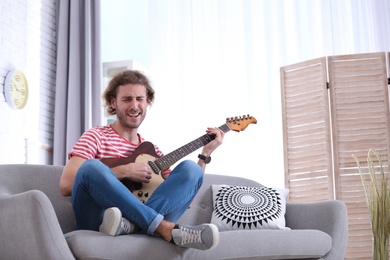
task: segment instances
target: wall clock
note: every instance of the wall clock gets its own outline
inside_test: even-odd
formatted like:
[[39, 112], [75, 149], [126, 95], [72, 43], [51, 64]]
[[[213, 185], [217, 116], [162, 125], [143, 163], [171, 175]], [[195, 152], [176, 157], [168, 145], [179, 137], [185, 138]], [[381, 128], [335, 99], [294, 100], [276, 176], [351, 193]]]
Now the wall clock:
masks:
[[11, 108], [16, 109], [23, 109], [28, 101], [28, 84], [26, 76], [21, 71], [17, 70], [11, 70], [7, 75], [5, 80], [4, 89], [5, 98], [7, 103]]

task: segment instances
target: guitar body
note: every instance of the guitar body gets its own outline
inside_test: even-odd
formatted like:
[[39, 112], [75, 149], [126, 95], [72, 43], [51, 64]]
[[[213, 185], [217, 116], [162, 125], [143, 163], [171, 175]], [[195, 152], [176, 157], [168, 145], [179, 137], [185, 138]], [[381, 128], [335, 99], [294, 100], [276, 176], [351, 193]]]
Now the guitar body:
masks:
[[[149, 142], [143, 142], [134, 152], [131, 156], [124, 158], [107, 158], [101, 159], [102, 162], [111, 168], [121, 165], [137, 162], [144, 162], [152, 165], [154, 161], [160, 157], [156, 153], [155, 148], [153, 144]], [[150, 197], [157, 188], [164, 180], [160, 170], [156, 174], [153, 170], [152, 176], [149, 183], [134, 182], [127, 178], [125, 178], [121, 181], [141, 202], [145, 203]]]

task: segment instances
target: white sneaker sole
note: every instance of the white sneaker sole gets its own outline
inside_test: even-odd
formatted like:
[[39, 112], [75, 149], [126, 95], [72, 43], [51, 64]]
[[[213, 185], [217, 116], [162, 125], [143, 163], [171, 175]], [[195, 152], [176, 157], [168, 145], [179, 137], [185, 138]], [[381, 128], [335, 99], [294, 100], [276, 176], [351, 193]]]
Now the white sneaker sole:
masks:
[[213, 236], [213, 246], [210, 248], [206, 250], [211, 250], [215, 248], [219, 243], [219, 230], [217, 226], [213, 224], [209, 224], [209, 226], [212, 230]]
[[122, 219], [122, 215], [121, 211], [118, 208], [114, 207], [113, 208], [109, 208], [105, 210], [102, 223], [99, 228], [99, 231], [108, 235], [112, 236], [116, 236], [116, 234], [121, 223]]

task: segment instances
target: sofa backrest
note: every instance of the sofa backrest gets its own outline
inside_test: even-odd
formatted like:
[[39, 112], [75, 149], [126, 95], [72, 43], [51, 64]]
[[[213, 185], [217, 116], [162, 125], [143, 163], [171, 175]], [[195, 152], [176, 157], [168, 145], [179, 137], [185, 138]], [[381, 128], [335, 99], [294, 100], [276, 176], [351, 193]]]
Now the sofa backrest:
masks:
[[[60, 194], [59, 187], [59, 183], [63, 167], [61, 166], [39, 165], [32, 165], [18, 164], [0, 165], [0, 196], [16, 194], [30, 190], [39, 190], [46, 194], [50, 200], [56, 213], [63, 232], [67, 233], [74, 230], [76, 226], [70, 197], [65, 197]], [[183, 223], [192, 225], [210, 222], [213, 209], [212, 193], [211, 188], [211, 184], [220, 184], [250, 186], [263, 186], [254, 181], [245, 178], [211, 174], [205, 174], [204, 183], [199, 191], [192, 208], [186, 211], [184, 215], [180, 218], [179, 223]]]
[[71, 204], [71, 200], [70, 197], [65, 197], [60, 194], [59, 187], [59, 183], [63, 168], [60, 166], [38, 165], [14, 164], [7, 164], [3, 165], [0, 165], [0, 196], [4, 196], [16, 194], [31, 190], [39, 190], [46, 194], [50, 200], [57, 215], [58, 220], [63, 232], [66, 233], [75, 229], [75, 220]]

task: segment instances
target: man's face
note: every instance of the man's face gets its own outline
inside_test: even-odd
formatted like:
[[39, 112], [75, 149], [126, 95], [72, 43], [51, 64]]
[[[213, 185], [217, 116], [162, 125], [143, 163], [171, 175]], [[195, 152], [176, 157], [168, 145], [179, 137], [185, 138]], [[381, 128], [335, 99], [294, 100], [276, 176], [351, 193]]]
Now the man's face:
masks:
[[146, 89], [143, 85], [135, 84], [126, 84], [118, 88], [116, 99], [111, 99], [111, 105], [116, 111], [116, 115], [119, 122], [123, 127], [133, 129], [138, 128], [144, 119], [146, 115], [147, 105], [148, 107]]

